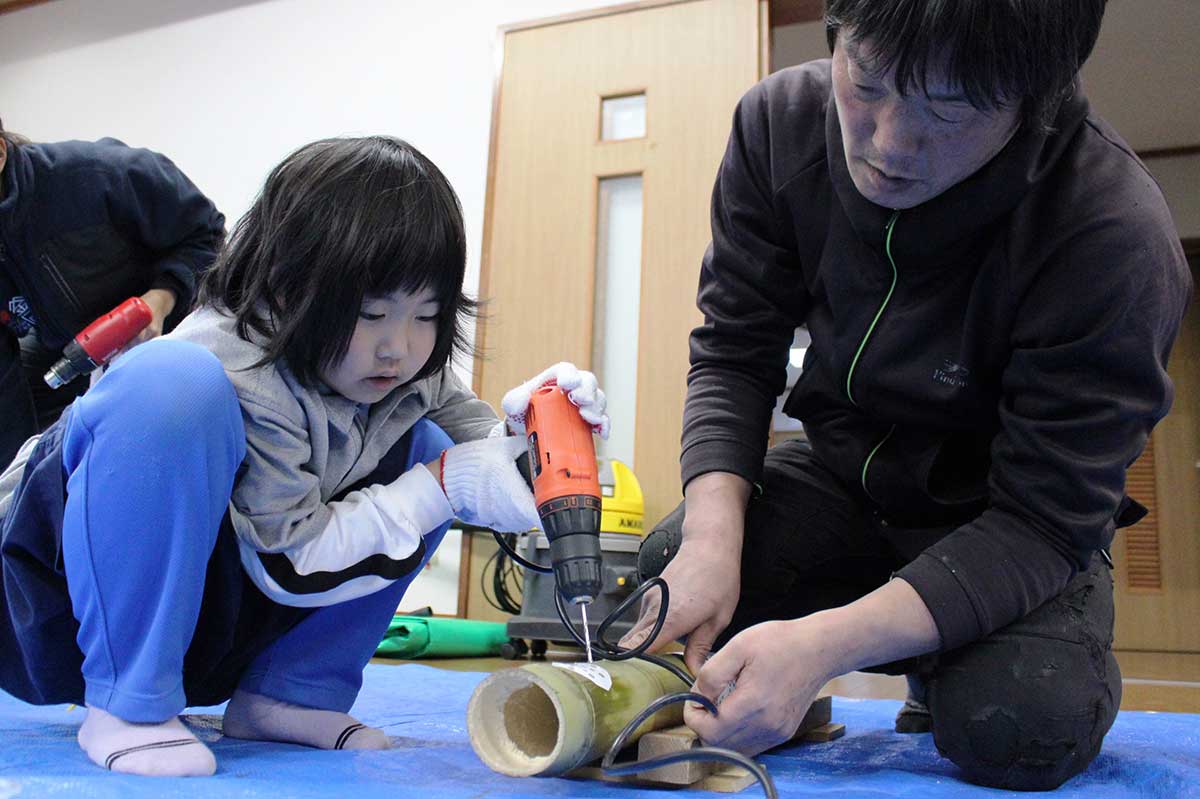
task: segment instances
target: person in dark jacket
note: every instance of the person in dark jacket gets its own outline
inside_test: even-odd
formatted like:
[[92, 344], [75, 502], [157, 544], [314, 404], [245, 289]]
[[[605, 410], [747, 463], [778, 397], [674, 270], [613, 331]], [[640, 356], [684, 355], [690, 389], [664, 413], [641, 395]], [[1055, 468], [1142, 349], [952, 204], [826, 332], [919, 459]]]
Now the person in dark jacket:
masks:
[[49, 426], [69, 403], [89, 386], [82, 377], [54, 391], [44, 384], [42, 376], [62, 354], [63, 347], [88, 324], [131, 296], [140, 296], [152, 310], [153, 320], [133, 344], [169, 331], [190, 309], [197, 274], [212, 263], [224, 236], [224, 219], [209, 199], [165, 156], [108, 138], [95, 142], [32, 143], [5, 130], [0, 122], [0, 419], [0, 468], [9, 463], [24, 440]]
[[[708, 743], [754, 753], [788, 740], [824, 682], [863, 667], [910, 675], [910, 699], [896, 720], [898, 731], [932, 731], [937, 748], [976, 783], [1018, 789], [1051, 789], [1085, 768], [1096, 755], [1120, 705], [1121, 677], [1112, 652], [1112, 581], [1105, 560], [1115, 531], [1145, 512], [1124, 493], [1125, 474], [1173, 399], [1165, 364], [1192, 289], [1188, 268], [1161, 191], [1126, 142], [1088, 107], [1077, 76], [1098, 35], [1106, 0], [1040, 3], [1011, 0], [827, 0], [825, 20], [833, 58], [779, 71], [752, 88], [740, 102], [712, 196], [712, 243], [702, 262], [698, 299], [705, 321], [693, 332], [681, 456], [685, 501], [645, 543], [676, 552], [663, 571], [672, 601], [658, 643], [688, 635], [686, 658], [700, 692], [721, 703], [717, 716], [690, 705], [684, 719]], [[803, 324], [812, 340], [784, 411], [803, 422], [807, 438], [767, 449], [768, 427], [796, 327]], [[642, 641], [658, 608], [649, 601], [624, 644]]]

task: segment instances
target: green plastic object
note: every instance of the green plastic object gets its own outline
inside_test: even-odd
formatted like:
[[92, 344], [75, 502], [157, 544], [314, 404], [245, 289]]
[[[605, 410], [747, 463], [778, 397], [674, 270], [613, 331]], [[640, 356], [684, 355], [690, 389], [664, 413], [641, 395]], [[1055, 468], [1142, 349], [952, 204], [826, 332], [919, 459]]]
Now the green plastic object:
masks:
[[465, 619], [395, 615], [376, 652], [377, 657], [408, 659], [491, 656], [499, 654], [503, 645], [509, 640], [505, 623], [480, 621]]

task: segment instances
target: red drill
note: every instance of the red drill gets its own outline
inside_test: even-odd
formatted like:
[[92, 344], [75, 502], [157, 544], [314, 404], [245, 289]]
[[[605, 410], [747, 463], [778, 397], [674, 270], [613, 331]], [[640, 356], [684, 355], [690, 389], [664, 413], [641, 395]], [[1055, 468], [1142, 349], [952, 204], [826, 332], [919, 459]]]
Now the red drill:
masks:
[[154, 318], [148, 305], [139, 297], [131, 297], [90, 324], [67, 345], [62, 358], [56, 362], [44, 376], [44, 380], [54, 390], [81, 375], [87, 374], [107, 362], [123, 347], [135, 338]]

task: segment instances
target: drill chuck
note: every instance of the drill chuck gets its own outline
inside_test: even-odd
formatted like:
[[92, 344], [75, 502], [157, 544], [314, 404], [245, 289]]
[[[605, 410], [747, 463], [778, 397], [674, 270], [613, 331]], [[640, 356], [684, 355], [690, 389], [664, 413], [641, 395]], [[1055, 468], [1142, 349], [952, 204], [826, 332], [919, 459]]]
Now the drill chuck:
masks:
[[554, 499], [539, 506], [538, 511], [549, 542], [551, 560], [559, 592], [569, 603], [592, 602], [599, 596], [602, 585], [600, 541], [598, 535], [601, 504], [599, 497], [588, 495], [570, 495]]
[[44, 376], [44, 380], [50, 388], [57, 389], [79, 376], [90, 372], [98, 366], [76, 340], [72, 340], [64, 350], [63, 357], [56, 362]]

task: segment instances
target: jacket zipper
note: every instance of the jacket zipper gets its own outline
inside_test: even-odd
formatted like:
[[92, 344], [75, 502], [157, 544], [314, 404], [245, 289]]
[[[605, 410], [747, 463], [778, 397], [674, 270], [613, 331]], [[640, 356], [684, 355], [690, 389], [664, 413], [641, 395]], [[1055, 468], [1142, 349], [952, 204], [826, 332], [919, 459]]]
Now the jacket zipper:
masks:
[[[894, 229], [900, 213], [897, 209], [885, 225], [885, 253], [892, 268], [893, 274], [892, 282], [886, 295], [868, 329], [864, 335], [853, 359], [846, 379], [846, 392], [849, 400], [858, 408], [858, 404], [853, 397], [851, 382], [856, 367], [868, 341], [892, 297], [898, 281], [898, 270], [891, 251], [891, 246]], [[867, 484], [868, 469], [873, 458], [895, 431], [896, 426], [892, 425], [888, 432], [875, 446], [864, 461], [861, 471], [860, 480], [864, 493], [871, 497]]]
[[865, 459], [862, 467], [860, 479], [863, 490], [868, 497], [874, 501], [874, 497], [871, 494], [867, 486], [867, 475], [869, 466], [874, 456], [885, 444], [895, 431], [896, 425], [893, 424], [886, 435], [878, 442]]
[[39, 257], [43, 268], [62, 293], [64, 297], [71, 305], [76, 314], [82, 315], [82, 306], [77, 297], [48, 254], [44, 253]]

